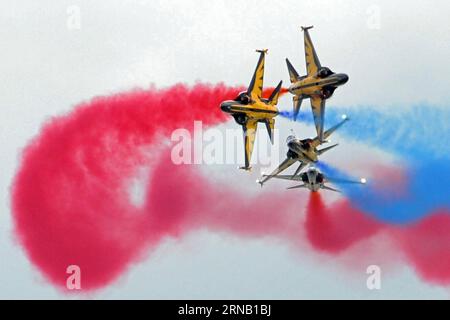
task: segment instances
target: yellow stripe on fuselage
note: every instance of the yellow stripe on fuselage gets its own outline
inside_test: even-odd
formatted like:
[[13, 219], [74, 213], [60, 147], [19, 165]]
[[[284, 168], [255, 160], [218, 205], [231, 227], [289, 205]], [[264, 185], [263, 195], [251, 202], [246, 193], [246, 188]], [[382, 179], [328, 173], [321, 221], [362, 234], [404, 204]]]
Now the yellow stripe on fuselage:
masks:
[[333, 78], [327, 78], [323, 79], [315, 77], [308, 77], [293, 84], [290, 88], [291, 93], [298, 95], [310, 95], [317, 94], [326, 86], [331, 86], [337, 84], [337, 80]]
[[249, 118], [258, 119], [268, 119], [276, 117], [279, 113], [277, 108], [270, 105], [267, 105], [263, 103], [255, 103], [247, 105], [237, 104], [230, 106], [230, 113], [241, 113], [246, 114]]

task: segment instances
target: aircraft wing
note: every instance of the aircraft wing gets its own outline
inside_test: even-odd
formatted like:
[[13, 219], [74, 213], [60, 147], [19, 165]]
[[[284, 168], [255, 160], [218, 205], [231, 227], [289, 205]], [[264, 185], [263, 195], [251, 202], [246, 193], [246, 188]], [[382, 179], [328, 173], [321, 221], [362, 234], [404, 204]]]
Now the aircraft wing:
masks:
[[255, 120], [248, 120], [247, 123], [242, 126], [243, 128], [244, 136], [245, 158], [245, 166], [243, 169], [247, 170], [251, 170], [250, 163], [250, 162], [254, 146], [255, 136], [256, 138], [257, 125], [257, 121]]
[[306, 185], [304, 184], [300, 185], [287, 188], [287, 190], [291, 190], [295, 189], [306, 188]]
[[317, 155], [319, 155], [319, 156], [332, 149], [336, 147], [337, 145], [338, 147], [338, 144], [334, 144], [334, 145], [318, 150], [317, 151]]
[[257, 50], [257, 52], [260, 52], [260, 57], [257, 64], [256, 69], [252, 78], [251, 82], [247, 91], [247, 94], [254, 100], [261, 98], [262, 94], [264, 78], [265, 56], [267, 52], [267, 50]]
[[265, 175], [263, 179], [260, 181], [258, 182], [262, 185], [272, 178], [288, 168], [296, 162], [298, 161], [298, 160], [290, 158], [286, 158], [278, 167], [278, 168], [273, 171], [270, 175]]
[[325, 137], [324, 136], [324, 120], [325, 106], [326, 100], [321, 98], [322, 97], [318, 96], [315, 95], [311, 97], [311, 104], [316, 130], [320, 141], [322, 142]]
[[308, 28], [303, 28], [304, 32], [305, 57], [306, 61], [307, 71], [308, 76], [314, 76], [318, 71], [321, 67], [321, 65], [313, 44], [310, 37], [308, 29], [310, 29], [310, 27]]
[[338, 178], [328, 177], [324, 180], [331, 183], [340, 184], [359, 184], [363, 185], [367, 183], [365, 181], [364, 179], [358, 180], [360, 181], [354, 180]]
[[273, 178], [285, 180], [294, 181], [300, 181], [301, 179], [301, 177], [300, 176], [288, 175], [275, 175], [277, 176], [273, 176]]

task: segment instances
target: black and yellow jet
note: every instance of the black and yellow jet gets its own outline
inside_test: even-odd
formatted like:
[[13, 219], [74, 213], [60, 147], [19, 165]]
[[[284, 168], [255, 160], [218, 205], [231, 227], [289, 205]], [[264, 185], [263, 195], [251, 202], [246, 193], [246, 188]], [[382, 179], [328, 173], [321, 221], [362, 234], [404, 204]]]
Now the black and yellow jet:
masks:
[[294, 119], [295, 122], [303, 100], [310, 98], [317, 134], [321, 143], [324, 138], [324, 123], [325, 101], [332, 96], [337, 87], [347, 83], [349, 76], [343, 73], [337, 74], [326, 67], [322, 67], [310, 37], [308, 30], [314, 27], [301, 27], [304, 34], [304, 40], [307, 76], [300, 76], [294, 68], [288, 59], [286, 59], [290, 80], [292, 84], [289, 88], [289, 92], [294, 95], [293, 101]]
[[367, 179], [363, 178], [359, 180], [350, 180], [339, 178], [335, 178], [326, 176], [314, 167], [310, 167], [308, 170], [300, 174], [294, 175], [278, 175], [273, 177], [273, 178], [291, 181], [298, 181], [303, 183], [300, 185], [294, 186], [287, 188], [288, 190], [297, 189], [303, 188], [308, 189], [312, 192], [317, 192], [322, 189], [323, 189], [340, 193], [339, 190], [334, 188], [327, 185], [328, 183], [347, 184], [359, 184], [364, 185], [367, 183]]
[[262, 98], [264, 76], [265, 56], [268, 50], [256, 50], [261, 54], [248, 90], [239, 94], [234, 100], [224, 101], [220, 106], [223, 111], [232, 115], [236, 122], [242, 126], [244, 133], [245, 157], [245, 166], [240, 169], [251, 170], [250, 162], [253, 149], [258, 122], [265, 123], [272, 145], [273, 142], [275, 119], [279, 112], [276, 106], [277, 105], [282, 85], [282, 80], [277, 86], [268, 99]]
[[[321, 149], [317, 149], [322, 143], [318, 136], [313, 139], [305, 139], [301, 140], [294, 135], [291, 135], [287, 138], [286, 143], [288, 148], [287, 157], [270, 175], [263, 174], [263, 179], [256, 181], [262, 186], [269, 180], [275, 177], [293, 165], [299, 162], [299, 165], [294, 174], [296, 176], [307, 166], [311, 164], [319, 162], [319, 156], [339, 145], [337, 144], [327, 147]], [[323, 136], [326, 140], [349, 119], [346, 115], [342, 115], [342, 121], [331, 128], [324, 132]]]

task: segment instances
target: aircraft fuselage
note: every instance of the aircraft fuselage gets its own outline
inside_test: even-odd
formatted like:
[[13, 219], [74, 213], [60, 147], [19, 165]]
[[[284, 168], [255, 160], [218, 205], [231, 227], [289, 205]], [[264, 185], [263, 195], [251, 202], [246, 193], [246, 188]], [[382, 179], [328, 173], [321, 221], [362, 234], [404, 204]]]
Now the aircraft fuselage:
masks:
[[329, 99], [333, 94], [335, 89], [339, 86], [343, 85], [348, 82], [349, 77], [345, 74], [342, 73], [338, 74], [331, 73], [331, 74], [322, 77], [318, 75], [310, 76], [306, 76], [299, 79], [299, 81], [293, 83], [288, 89], [291, 94], [305, 98], [313, 96], [319, 96], [323, 99]]
[[278, 108], [268, 103], [262, 99], [257, 101], [253, 101], [247, 96], [242, 93], [234, 100], [224, 101], [220, 106], [222, 111], [231, 114], [235, 119], [237, 123], [241, 124], [245, 123], [248, 119], [263, 120], [270, 119], [276, 117], [279, 113]]
[[313, 163], [318, 161], [317, 149], [310, 145], [310, 139], [301, 140], [299, 139], [294, 139], [286, 143], [289, 149], [288, 153], [288, 157], [299, 160], [306, 163]]
[[318, 192], [319, 190], [324, 188], [324, 176], [318, 171], [314, 169], [310, 169], [301, 175], [301, 179], [307, 189], [308, 189], [312, 192]]

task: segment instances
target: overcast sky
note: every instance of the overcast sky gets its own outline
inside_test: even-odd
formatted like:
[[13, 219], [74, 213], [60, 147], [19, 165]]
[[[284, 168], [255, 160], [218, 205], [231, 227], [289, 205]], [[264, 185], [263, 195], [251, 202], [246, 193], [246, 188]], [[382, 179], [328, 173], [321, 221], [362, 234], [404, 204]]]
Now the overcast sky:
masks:
[[[449, 2], [444, 0], [427, 1], [423, 0], [371, 1], [360, 0], [230, 1], [193, 0], [189, 1], [146, 0], [74, 1], [24, 1], [0, 1], [0, 36], [2, 43], [0, 65], [0, 140], [2, 147], [0, 182], [1, 201], [0, 228], [0, 298], [63, 298], [33, 267], [12, 237], [9, 203], [9, 187], [17, 166], [18, 153], [37, 132], [45, 119], [69, 110], [76, 104], [97, 95], [104, 95], [137, 87], [168, 86], [179, 82], [193, 84], [197, 81], [233, 84], [248, 84], [257, 59], [255, 48], [270, 48], [266, 62], [266, 85], [275, 85], [280, 80], [289, 81], [284, 60], [287, 56], [302, 74], [305, 69], [300, 25], [314, 25], [311, 35], [322, 64], [337, 72], [349, 73], [350, 83], [338, 90], [331, 104], [346, 106], [370, 105], [384, 109], [412, 107], [423, 102], [440, 107], [449, 107], [450, 65], [450, 26], [448, 22]], [[379, 292], [367, 291], [365, 270], [355, 277], [334, 272], [332, 258], [311, 255], [299, 257], [281, 243], [275, 243], [262, 239], [244, 240], [228, 235], [204, 231], [190, 235], [181, 242], [167, 242], [160, 247], [152, 258], [133, 268], [115, 284], [94, 296], [100, 298], [407, 298], [448, 298], [448, 290], [426, 285], [407, 266], [397, 269]], [[239, 273], [232, 268], [240, 260]], [[289, 106], [289, 98], [282, 103]]]

